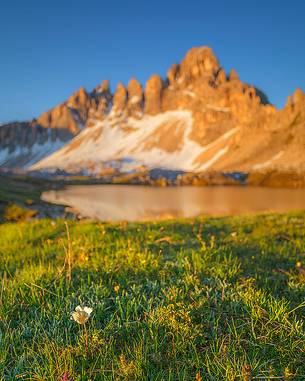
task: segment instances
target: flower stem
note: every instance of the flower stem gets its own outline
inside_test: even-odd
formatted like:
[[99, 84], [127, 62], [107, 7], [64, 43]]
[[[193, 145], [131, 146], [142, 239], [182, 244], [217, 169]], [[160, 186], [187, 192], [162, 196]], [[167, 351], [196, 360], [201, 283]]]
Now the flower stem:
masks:
[[85, 347], [87, 358], [88, 356], [88, 333], [87, 328], [85, 323], [84, 326], [84, 331], [85, 343]]

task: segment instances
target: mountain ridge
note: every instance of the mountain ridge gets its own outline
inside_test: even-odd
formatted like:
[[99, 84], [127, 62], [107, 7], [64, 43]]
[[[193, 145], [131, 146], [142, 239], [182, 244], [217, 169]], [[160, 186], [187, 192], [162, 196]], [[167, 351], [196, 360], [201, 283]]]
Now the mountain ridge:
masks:
[[[41, 115], [32, 125], [65, 137], [54, 152], [34, 157], [23, 166], [31, 170], [54, 172], [59, 169], [71, 173], [84, 173], [96, 176], [101, 176], [115, 166], [117, 170], [128, 171], [137, 170], [143, 166], [150, 168], [157, 167], [179, 170], [199, 172], [209, 170], [250, 172], [266, 169], [305, 171], [305, 157], [302, 151], [305, 141], [305, 95], [299, 88], [289, 97], [284, 108], [279, 110], [270, 104], [266, 95], [254, 86], [243, 83], [234, 69], [227, 75], [210, 47], [197, 47], [189, 50], [180, 64], [173, 64], [168, 70], [166, 80], [155, 74], [150, 77], [144, 87], [133, 77], [125, 87], [121, 82], [117, 86], [116, 91], [112, 94], [107, 79], [89, 93], [82, 87], [66, 101]], [[0, 165], [5, 166], [5, 161], [1, 159], [2, 137], [0, 143]], [[12, 164], [18, 164], [17, 158]]]

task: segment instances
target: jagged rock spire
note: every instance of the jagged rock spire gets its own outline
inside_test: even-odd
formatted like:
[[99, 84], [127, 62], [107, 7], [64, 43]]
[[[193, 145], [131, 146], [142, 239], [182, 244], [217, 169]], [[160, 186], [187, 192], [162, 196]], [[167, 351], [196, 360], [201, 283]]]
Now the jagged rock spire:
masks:
[[120, 82], [119, 84], [118, 82], [117, 88], [114, 95], [113, 100], [113, 108], [116, 113], [120, 113], [125, 109], [127, 100], [127, 91], [124, 85]]
[[152, 75], [150, 79], [147, 81], [145, 89], [145, 113], [152, 115], [154, 115], [160, 112], [161, 110], [161, 99], [163, 86], [163, 82], [159, 75]]
[[143, 111], [143, 92], [141, 84], [134, 78], [131, 78], [129, 82], [127, 87], [128, 95], [128, 102], [127, 106], [129, 115], [137, 118], [141, 116]]

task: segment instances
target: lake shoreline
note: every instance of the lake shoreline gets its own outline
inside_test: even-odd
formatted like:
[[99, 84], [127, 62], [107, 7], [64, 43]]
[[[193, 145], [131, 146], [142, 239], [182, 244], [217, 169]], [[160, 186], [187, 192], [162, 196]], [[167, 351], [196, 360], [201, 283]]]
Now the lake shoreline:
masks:
[[77, 208], [71, 207], [65, 203], [57, 204], [51, 203], [41, 199], [41, 195], [46, 191], [59, 191], [71, 186], [88, 186], [101, 185], [108, 186], [112, 185], [119, 186], [127, 186], [146, 187], [147, 189], [164, 188], [180, 188], [191, 187], [195, 188], [242, 187], [249, 188], [257, 187], [277, 190], [278, 189], [302, 189], [302, 182], [305, 178], [299, 174], [289, 174], [288, 172], [284, 175], [276, 172], [270, 173], [258, 173], [245, 176], [241, 173], [235, 172], [228, 174], [213, 172], [202, 174], [193, 174], [187, 173], [179, 176], [175, 179], [170, 181], [162, 177], [156, 177], [154, 181], [145, 181], [144, 177], [139, 177], [139, 174], [135, 174], [113, 178], [94, 178], [83, 176], [56, 176], [48, 178], [42, 177], [29, 176], [23, 173], [0, 172], [0, 221], [7, 220], [3, 216], [8, 206], [16, 204], [18, 208], [24, 209], [27, 213], [21, 213], [21, 218], [28, 218], [28, 211], [34, 212], [29, 214], [33, 218], [43, 218], [47, 217], [56, 218], [60, 217], [69, 218], [82, 218]]
[[81, 173], [59, 173], [32, 171], [13, 171], [0, 169], [0, 178], [5, 177], [19, 179], [26, 181], [30, 181], [45, 182], [55, 187], [60, 187], [64, 184], [74, 185], [83, 184], [111, 184], [161, 186], [161, 187], [172, 186], [200, 186], [235, 185], [258, 186], [276, 188], [287, 188], [291, 189], [298, 188], [305, 188], [305, 173], [301, 171], [299, 172], [288, 170], [266, 169], [251, 171], [250, 172], [239, 170], [222, 171], [186, 172], [178, 170], [171, 170], [164, 168], [154, 168], [152, 169], [146, 169], [142, 171], [126, 173], [118, 172], [110, 173], [106, 173], [94, 176]]
[[42, 201], [66, 206], [66, 211], [76, 214], [77, 218], [88, 218], [92, 220], [109, 221], [156, 221], [180, 218], [193, 218], [201, 216], [229, 216], [249, 214], [259, 214], [267, 212], [277, 212], [281, 213], [305, 210], [305, 189], [294, 189], [238, 186], [216, 186], [194, 187], [190, 186], [176, 187], [149, 187], [142, 185], [94, 185], [69, 185], [63, 189], [46, 191], [42, 195]]

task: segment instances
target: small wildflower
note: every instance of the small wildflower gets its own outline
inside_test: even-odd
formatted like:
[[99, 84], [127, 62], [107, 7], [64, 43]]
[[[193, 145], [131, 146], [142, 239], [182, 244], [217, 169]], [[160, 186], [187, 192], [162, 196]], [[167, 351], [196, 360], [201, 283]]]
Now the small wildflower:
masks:
[[86, 323], [90, 317], [91, 313], [92, 313], [93, 309], [89, 307], [85, 307], [77, 306], [73, 312], [71, 314], [71, 319], [82, 325]]
[[115, 284], [114, 286], [114, 290], [117, 294], [119, 292], [120, 286], [119, 284]]
[[79, 262], [83, 263], [88, 261], [89, 259], [88, 255], [84, 252], [82, 252], [80, 253], [78, 258]]
[[297, 269], [298, 268], [302, 267], [302, 265], [301, 261], [297, 261], [296, 264]]
[[293, 375], [294, 376], [292, 372], [290, 371], [288, 367], [287, 366], [284, 370], [284, 380], [287, 381], [291, 379], [292, 379]]
[[196, 372], [196, 376], [195, 380], [198, 381], [203, 381], [202, 377], [201, 376], [200, 372], [199, 371], [197, 374]]

